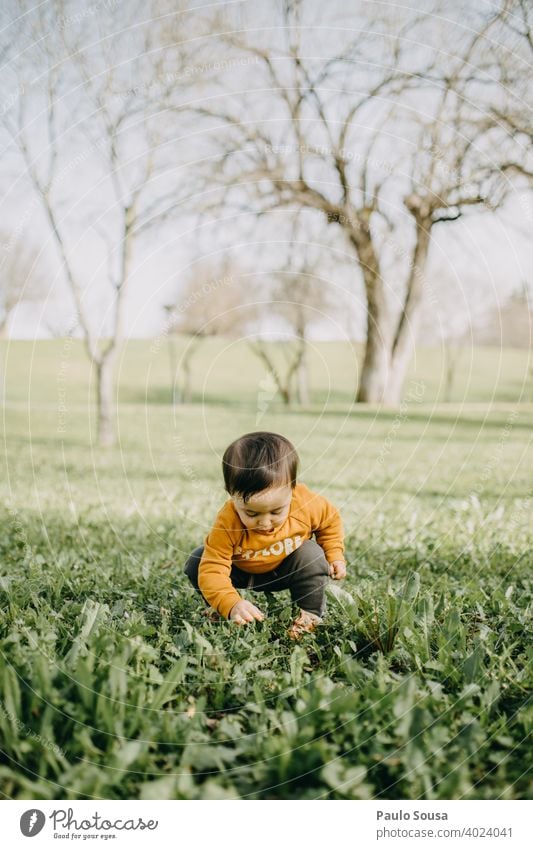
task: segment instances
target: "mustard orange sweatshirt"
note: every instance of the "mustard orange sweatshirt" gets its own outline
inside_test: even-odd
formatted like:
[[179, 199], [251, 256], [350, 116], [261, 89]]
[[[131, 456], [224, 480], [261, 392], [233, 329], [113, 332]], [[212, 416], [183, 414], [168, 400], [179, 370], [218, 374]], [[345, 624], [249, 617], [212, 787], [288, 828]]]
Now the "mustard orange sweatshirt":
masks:
[[343, 530], [339, 512], [326, 498], [312, 491], [302, 484], [297, 484], [294, 489], [288, 516], [284, 523], [272, 535], [246, 529], [239, 517], [232, 500], [228, 500], [218, 513], [213, 526], [206, 539], [199, 570], [199, 587], [207, 602], [226, 618], [241, 597], [231, 583], [230, 576], [232, 564], [249, 573], [265, 573], [273, 570], [293, 551], [314, 534], [317, 542], [323, 548], [327, 561], [344, 560]]

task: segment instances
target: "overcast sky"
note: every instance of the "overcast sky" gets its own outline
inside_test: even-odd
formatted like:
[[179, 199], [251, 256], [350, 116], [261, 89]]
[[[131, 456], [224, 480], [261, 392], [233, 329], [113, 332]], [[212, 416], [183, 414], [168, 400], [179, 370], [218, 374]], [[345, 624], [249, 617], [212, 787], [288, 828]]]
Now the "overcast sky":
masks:
[[[207, 259], [214, 265], [230, 253], [246, 271], [255, 271], [264, 280], [285, 262], [292, 211], [283, 209], [266, 220], [256, 220], [250, 211], [198, 221], [183, 205], [177, 217], [148, 232], [136, 250], [133, 276], [127, 302], [126, 335], [143, 337], [157, 334], [165, 323], [164, 305], [172, 301], [195, 265]], [[428, 275], [437, 294], [441, 322], [451, 322], [453, 313], [476, 315], [507, 298], [527, 280], [531, 287], [533, 203], [528, 192], [517, 191], [498, 214], [473, 213], [453, 223], [435, 227]], [[111, 299], [105, 281], [105, 236], [111, 234], [113, 211], [109, 204], [109, 187], [98, 163], [98, 116], [84, 116], [87, 127], [94, 127], [96, 141], [87, 134], [68, 130], [63, 140], [60, 190], [64, 205], [64, 229], [70, 233], [73, 259], [86, 288], [86, 297], [94, 321], [104, 329]], [[52, 329], [71, 328], [74, 305], [63, 278], [50, 231], [12, 147], [4, 160], [2, 217], [24, 242], [29, 241], [42, 252], [41, 264], [48, 270], [49, 289], [42, 303], [21, 304], [12, 317], [10, 336], [29, 338], [48, 336]], [[20, 47], [2, 69], [3, 91], [1, 114], [12, 116], [22, 100], [35, 132], [32, 141], [37, 159], [45, 145], [42, 124], [42, 96], [36, 83], [39, 77], [38, 46], [50, 34], [36, 23], [37, 4], [28, 3], [29, 10], [21, 25], [16, 12], [24, 4], [8, 2], [4, 8], [4, 42], [16, 31]], [[356, 267], [350, 263], [350, 250], [341, 237], [332, 237], [325, 223], [317, 223], [308, 233], [319, 275], [333, 286], [350, 293], [353, 315], [348, 323], [353, 334], [361, 335], [364, 324], [363, 288]], [[306, 2], [315, 23], [309, 28], [307, 49], [327, 55], [338, 36], [328, 24], [340, 21], [345, 35], [354, 21], [345, 3], [329, 5], [324, 19], [324, 3]], [[62, 24], [65, 31], [86, 28], [86, 41], [94, 35], [95, 19], [110, 14], [115, 22], [124, 11], [125, 25], [131, 26], [131, 8], [110, 1], [87, 3], [68, 3], [69, 12]], [[188, 78], [197, 79], [204, 97], [220, 87], [221, 74], [202, 43], [195, 66], [194, 17], [190, 17]], [[186, 133], [166, 155], [178, 171], [210, 146], [189, 123]], [[133, 75], [135, 38], [129, 34], [127, 39], [117, 41], [106, 61], [115, 56], [120, 71], [122, 91]], [[229, 90], [244, 91], [252, 85], [255, 68], [232, 61], [229, 53], [223, 79]], [[264, 3], [251, 2], [220, 4], [238, 10], [247, 26], [263, 26], [275, 1]], [[27, 77], [22, 89], [11, 71], [24, 55], [33, 55], [34, 78]], [[331, 326], [326, 322], [316, 325], [314, 338], [331, 338]], [[267, 93], [257, 108], [268, 116], [271, 106]], [[436, 14], [433, 23], [436, 38], [444, 23]], [[462, 4], [451, 4], [450, 15], [461, 16]], [[383, 3], [384, 14], [392, 14], [397, 7]], [[493, 5], [477, 0], [480, 13]], [[142, 76], [132, 80], [141, 90], [145, 82]], [[394, 138], [390, 148], [390, 161], [394, 161]], [[402, 272], [401, 259], [397, 260], [397, 274]], [[196, 3], [188, 6], [202, 8], [210, 4]]]

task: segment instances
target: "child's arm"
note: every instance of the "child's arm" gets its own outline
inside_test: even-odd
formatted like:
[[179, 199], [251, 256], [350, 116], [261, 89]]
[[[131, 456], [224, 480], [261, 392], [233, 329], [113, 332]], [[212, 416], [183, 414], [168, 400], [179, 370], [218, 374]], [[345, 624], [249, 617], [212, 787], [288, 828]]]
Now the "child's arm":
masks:
[[218, 536], [213, 529], [207, 538], [200, 564], [198, 582], [203, 595], [207, 602], [220, 613], [238, 624], [246, 624], [255, 620], [262, 621], [264, 617], [263, 613], [254, 605], [250, 602], [241, 598], [231, 582], [231, 556], [233, 552], [233, 545], [227, 543], [223, 536]]
[[342, 522], [339, 512], [326, 498], [316, 495], [311, 505], [312, 515], [312, 523], [317, 543], [323, 548], [327, 560], [330, 565], [330, 576], [335, 579], [345, 578], [346, 572], [346, 567], [344, 555], [344, 538]]
[[227, 530], [219, 524], [220, 514], [217, 521], [207, 537], [205, 542], [203, 555], [199, 566], [198, 581], [201, 592], [208, 603], [222, 615], [227, 618], [235, 605], [242, 600], [230, 580], [233, 550], [233, 543]]
[[226, 504], [220, 511], [211, 530], [206, 539], [203, 553], [199, 568], [198, 581], [201, 592], [208, 603], [223, 616], [241, 625], [256, 620], [261, 621], [264, 617], [263, 613], [252, 603], [241, 598], [231, 581], [232, 556], [234, 552], [235, 542], [235, 532], [240, 533], [240, 528], [233, 527], [234, 513]]

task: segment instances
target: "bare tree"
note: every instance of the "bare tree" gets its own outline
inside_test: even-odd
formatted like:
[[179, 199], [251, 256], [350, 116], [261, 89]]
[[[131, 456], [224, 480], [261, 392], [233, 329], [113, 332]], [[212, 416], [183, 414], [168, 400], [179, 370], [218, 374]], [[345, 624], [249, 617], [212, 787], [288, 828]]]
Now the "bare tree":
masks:
[[507, 156], [502, 163], [502, 170], [505, 174], [512, 173], [525, 177], [529, 185], [533, 185], [533, 120], [531, 106], [531, 63], [533, 59], [533, 8], [528, 0], [507, 0], [503, 3], [502, 20], [502, 30], [508, 37], [505, 42], [508, 49], [499, 51], [495, 58], [497, 72], [502, 84], [501, 95], [498, 101], [490, 104], [490, 111], [494, 121], [492, 136], [500, 144], [504, 143], [503, 149]]
[[[485, 18], [475, 10], [467, 28], [448, 20], [448, 32], [434, 35], [434, 15], [402, 9], [385, 21], [381, 8], [359, 6], [349, 13], [346, 33], [357, 35], [339, 44], [341, 29], [336, 29], [336, 43], [317, 51], [307, 33], [333, 20], [309, 21], [320, 6], [305, 2], [281, 4], [277, 25], [267, 32], [251, 19], [238, 26], [227, 26], [220, 38], [221, 49], [257, 62], [249, 76], [248, 90], [190, 106], [195, 114], [204, 118], [217, 152], [216, 172], [207, 169], [203, 178], [222, 187], [221, 204], [242, 206], [245, 197], [256, 215], [282, 209], [312, 211], [330, 226], [337, 228], [350, 247], [364, 281], [367, 305], [366, 344], [357, 397], [359, 401], [398, 403], [414, 346], [425, 285], [424, 277], [433, 228], [442, 222], [456, 220], [468, 209], [485, 208], [502, 200], [496, 191], [494, 152], [482, 149], [488, 123], [485, 112], [476, 108], [476, 88], [484, 70], [483, 47], [491, 29], [499, 20], [499, 12]], [[385, 278], [383, 260], [392, 249], [398, 255], [394, 274], [404, 276], [399, 286]], [[454, 40], [454, 51], [444, 55], [439, 47], [443, 36]], [[428, 47], [413, 52], [413, 43], [424, 44]]]
[[27, 237], [23, 238], [6, 230], [0, 232], [0, 338], [7, 335], [11, 316], [17, 306], [21, 303], [35, 303], [43, 300], [46, 293], [48, 272], [44, 261], [34, 246], [29, 243]]
[[[3, 118], [15, 149], [53, 239], [75, 307], [85, 347], [96, 376], [99, 444], [108, 445], [114, 442], [114, 365], [124, 337], [125, 304], [134, 269], [135, 253], [139, 240], [176, 205], [176, 179], [164, 144], [173, 134], [158, 109], [168, 90], [179, 85], [180, 51], [174, 47], [171, 58], [165, 45], [177, 42], [181, 25], [175, 4], [153, 2], [147, 6], [137, 2], [117, 8], [107, 3], [96, 15], [84, 16], [75, 4], [58, 0], [55, 4], [27, 9], [28, 48], [12, 61], [11, 72], [18, 78], [20, 90], [27, 92]], [[106, 259], [87, 270], [76, 259], [79, 239], [88, 233], [100, 242]], [[105, 320], [97, 320], [91, 296], [95, 283], [106, 285], [109, 307]], [[38, 75], [40, 86], [34, 89], [25, 80]], [[174, 12], [163, 20], [161, 11]], [[172, 75], [166, 71], [170, 56]], [[78, 190], [73, 200], [72, 185]]]
[[290, 406], [296, 399], [300, 406], [308, 406], [310, 402], [309, 347], [309, 333], [313, 327], [332, 319], [336, 319], [339, 313], [340, 298], [327, 279], [321, 277], [316, 266], [303, 258], [295, 268], [293, 261], [289, 260], [287, 270], [276, 272], [267, 303], [257, 304], [259, 318], [267, 308], [270, 319], [275, 319], [282, 336], [275, 340], [268, 341], [259, 334], [248, 341], [251, 349], [267, 368], [267, 373], [285, 405]]
[[[276, 342], [269, 342], [259, 336], [257, 338], [249, 341], [250, 348], [259, 359], [265, 365], [270, 383], [276, 389], [285, 405], [290, 407], [293, 402], [295, 396], [294, 387], [294, 381], [298, 374], [304, 360], [306, 346], [305, 339], [301, 337], [291, 340], [280, 340]], [[299, 403], [308, 403], [308, 393], [303, 400], [300, 391], [298, 397]]]
[[[173, 403], [190, 403], [193, 398], [193, 362], [202, 342], [209, 338], [232, 337], [245, 333], [255, 320], [256, 314], [251, 284], [243, 279], [244, 271], [228, 263], [222, 264], [218, 269], [212, 264], [204, 262], [195, 268], [180, 286], [175, 302], [166, 306], [167, 318], [166, 326], [171, 370]], [[178, 337], [184, 344], [178, 352]]]

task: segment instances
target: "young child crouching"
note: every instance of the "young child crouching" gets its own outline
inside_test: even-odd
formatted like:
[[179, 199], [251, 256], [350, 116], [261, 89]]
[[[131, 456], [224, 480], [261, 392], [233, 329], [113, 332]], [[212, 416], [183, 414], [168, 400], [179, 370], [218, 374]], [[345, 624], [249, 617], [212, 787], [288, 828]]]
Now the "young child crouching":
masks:
[[266, 592], [289, 590], [293, 604], [299, 605], [300, 611], [288, 634], [295, 639], [315, 629], [325, 612], [325, 589], [328, 576], [337, 580], [346, 576], [342, 525], [338, 511], [327, 499], [296, 482], [299, 459], [292, 442], [277, 434], [268, 432], [248, 433], [234, 441], [225, 451], [222, 462], [225, 488], [230, 497], [219, 512], [203, 546], [196, 549], [187, 560], [184, 570], [194, 587], [201, 592], [208, 604], [222, 615], [241, 625], [265, 618], [260, 609], [239, 595], [238, 590], [243, 588]]

